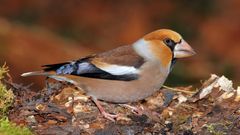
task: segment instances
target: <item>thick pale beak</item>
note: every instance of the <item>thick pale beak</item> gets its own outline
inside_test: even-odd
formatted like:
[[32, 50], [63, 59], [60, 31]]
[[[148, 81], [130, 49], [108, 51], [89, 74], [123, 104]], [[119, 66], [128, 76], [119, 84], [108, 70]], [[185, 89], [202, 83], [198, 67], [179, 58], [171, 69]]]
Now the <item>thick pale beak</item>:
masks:
[[196, 53], [188, 43], [182, 39], [182, 41], [175, 46], [174, 51], [174, 58], [182, 58], [191, 56], [195, 54], [196, 54]]

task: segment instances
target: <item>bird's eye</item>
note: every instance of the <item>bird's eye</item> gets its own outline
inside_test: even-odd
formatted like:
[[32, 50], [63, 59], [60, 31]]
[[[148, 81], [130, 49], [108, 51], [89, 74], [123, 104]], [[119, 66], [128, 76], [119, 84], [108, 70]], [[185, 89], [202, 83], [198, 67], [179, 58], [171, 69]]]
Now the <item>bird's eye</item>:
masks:
[[165, 40], [166, 44], [168, 44], [172, 41], [169, 39], [167, 39]]
[[164, 43], [169, 46], [173, 46], [171, 47], [175, 46], [176, 43], [172, 40], [168, 38], [164, 40]]

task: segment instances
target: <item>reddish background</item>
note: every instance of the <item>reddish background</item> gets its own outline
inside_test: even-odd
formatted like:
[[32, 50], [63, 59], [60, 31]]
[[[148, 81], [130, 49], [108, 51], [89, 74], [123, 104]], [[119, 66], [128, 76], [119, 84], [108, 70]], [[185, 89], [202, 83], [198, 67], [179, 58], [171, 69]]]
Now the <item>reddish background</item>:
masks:
[[1, 65], [5, 62], [7, 62], [15, 82], [27, 84], [33, 82], [38, 86], [43, 84], [42, 77], [21, 78], [20, 74], [27, 71], [39, 70], [41, 65], [59, 62], [74, 59], [90, 54], [114, 48], [120, 45], [130, 44], [140, 38], [145, 34], [154, 30], [162, 28], [169, 28], [181, 33], [186, 41], [195, 49], [198, 54], [194, 57], [179, 61], [175, 67], [168, 80], [168, 84], [176, 86], [176, 85], [195, 84], [209, 77], [211, 73], [215, 73], [219, 75], [225, 75], [234, 81], [239, 86], [240, 72], [240, 11], [240, 0], [230, 0], [226, 1], [222, 0], [197, 0], [199, 1], [177, 0], [168, 1], [160, 0], [131, 0], [123, 0], [119, 1], [113, 0], [90, 0], [86, 1], [74, 0], [69, 1], [63, 0], [0, 0], [0, 59]]

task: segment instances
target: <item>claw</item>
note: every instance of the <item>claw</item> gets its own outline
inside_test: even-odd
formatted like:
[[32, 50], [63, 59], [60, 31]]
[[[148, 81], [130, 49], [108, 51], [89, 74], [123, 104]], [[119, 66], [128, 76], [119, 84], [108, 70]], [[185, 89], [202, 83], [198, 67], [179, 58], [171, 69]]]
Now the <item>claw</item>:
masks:
[[120, 106], [121, 106], [131, 109], [132, 113], [134, 113], [134, 114], [139, 116], [143, 115], [144, 112], [144, 108], [143, 107], [139, 107], [141, 108], [136, 107], [126, 104], [120, 104]]
[[112, 121], [115, 122], [115, 120], [120, 116], [117, 114], [113, 114], [107, 113], [101, 105], [98, 100], [92, 97], [91, 98], [94, 103], [95, 103], [98, 108], [100, 112], [103, 116], [103, 117]]
[[120, 116], [117, 114], [111, 114], [104, 111], [100, 113], [102, 114], [104, 118], [111, 120], [112, 122], [116, 122], [114, 121]]

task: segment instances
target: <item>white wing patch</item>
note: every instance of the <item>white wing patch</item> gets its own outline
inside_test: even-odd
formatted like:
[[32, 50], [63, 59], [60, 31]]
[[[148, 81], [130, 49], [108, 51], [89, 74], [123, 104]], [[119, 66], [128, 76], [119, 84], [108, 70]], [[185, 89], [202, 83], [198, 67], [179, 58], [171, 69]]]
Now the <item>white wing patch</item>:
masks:
[[97, 67], [100, 68], [102, 70], [103, 70], [113, 75], [119, 75], [134, 74], [138, 74], [139, 72], [139, 70], [134, 67], [130, 66], [126, 66], [112, 65], [108, 65], [110, 66], [102, 67]]

